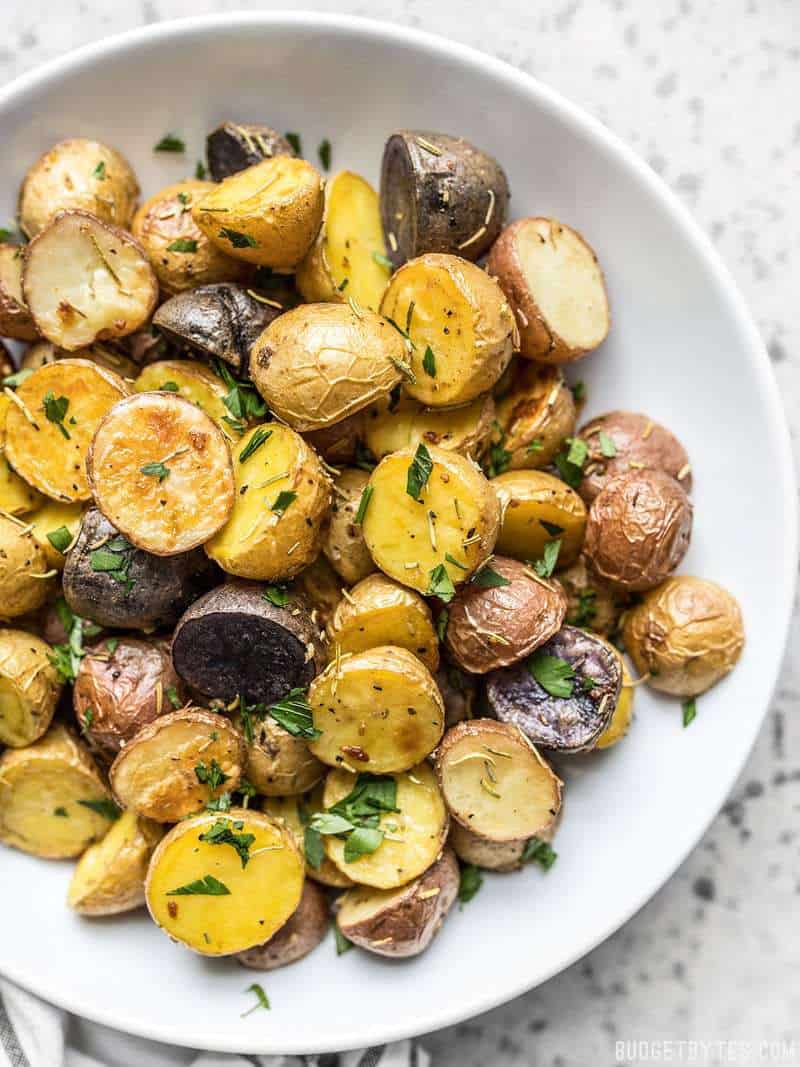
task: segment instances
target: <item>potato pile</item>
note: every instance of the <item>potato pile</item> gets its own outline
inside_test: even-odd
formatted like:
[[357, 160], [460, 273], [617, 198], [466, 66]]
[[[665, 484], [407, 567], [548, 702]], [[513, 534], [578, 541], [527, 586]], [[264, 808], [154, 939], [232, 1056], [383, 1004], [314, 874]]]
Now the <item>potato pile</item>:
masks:
[[[484, 870], [550, 869], [570, 759], [620, 743], [632, 723], [635, 686], [643, 683], [684, 702], [684, 726], [696, 716], [696, 698], [734, 667], [744, 642], [736, 598], [710, 580], [676, 573], [690, 543], [692, 516], [690, 459], [673, 433], [645, 414], [614, 410], [578, 424], [584, 397], [562, 369], [601, 346], [610, 326], [608, 299], [598, 257], [580, 233], [553, 217], [508, 220], [509, 186], [500, 163], [462, 138], [430, 131], [398, 130], [386, 142], [379, 191], [350, 170], [325, 178], [291, 135], [227, 121], [207, 137], [209, 170], [159, 190], [141, 205], [134, 169], [115, 148], [78, 137], [58, 143], [30, 167], [19, 196], [19, 227], [29, 242], [0, 244], [0, 336], [29, 346], [14, 360], [0, 342], [0, 842], [43, 858], [78, 858], [67, 903], [85, 917], [125, 912], [143, 905], [169, 937], [205, 956], [233, 956], [245, 967], [269, 970], [302, 958], [321, 941], [334, 917], [337, 946], [402, 958], [427, 949], [455, 902], [473, 897]], [[156, 150], [184, 151], [173, 135]]]

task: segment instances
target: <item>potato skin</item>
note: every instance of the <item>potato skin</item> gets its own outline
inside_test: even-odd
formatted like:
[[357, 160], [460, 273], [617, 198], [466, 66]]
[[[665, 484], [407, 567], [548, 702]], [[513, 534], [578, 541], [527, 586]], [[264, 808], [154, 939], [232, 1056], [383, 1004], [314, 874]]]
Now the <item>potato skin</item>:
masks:
[[70, 907], [79, 914], [92, 917], [121, 914], [140, 907], [145, 901], [144, 883], [150, 856], [164, 832], [163, 826], [130, 812], [124, 812], [101, 841], [89, 847], [78, 862], [69, 887], [67, 901]]
[[459, 822], [451, 821], [448, 843], [462, 862], [477, 866], [483, 869], [507, 872], [518, 870], [522, 865], [521, 860], [526, 844], [526, 840], [518, 840], [507, 842], [497, 842], [486, 839], [464, 827]]
[[576, 405], [571, 391], [557, 368], [535, 364], [521, 360], [515, 369], [508, 392], [496, 401], [496, 417], [502, 434], [498, 444], [500, 461], [489, 457], [495, 467], [492, 473], [499, 474], [506, 470], [543, 468], [550, 464], [566, 438], [573, 435], [576, 421]]
[[631, 591], [646, 591], [661, 583], [679, 565], [688, 549], [692, 527], [692, 507], [681, 485], [667, 474], [656, 470], [632, 470], [611, 480], [592, 502], [587, 523], [584, 552], [593, 569], [603, 578], [616, 586]]
[[[46, 642], [30, 633], [17, 629], [1, 628], [0, 633], [0, 743], [17, 749], [31, 744], [44, 734], [50, 725], [62, 688], [59, 678], [49, 659], [52, 649]], [[15, 726], [5, 714], [7, 700], [12, 706], [23, 707], [22, 721]]]
[[344, 467], [356, 460], [358, 443], [363, 440], [365, 411], [361, 410], [336, 423], [318, 430], [306, 432], [303, 437], [327, 463], [335, 467]]
[[[589, 445], [589, 454], [584, 470], [584, 476], [578, 491], [587, 504], [591, 503], [602, 489], [614, 478], [633, 469], [651, 469], [661, 471], [677, 479], [687, 494], [691, 492], [692, 480], [689, 458], [682, 444], [667, 428], [644, 415], [625, 411], [613, 411], [590, 420], [582, 426], [577, 435]], [[602, 431], [613, 443], [616, 454], [612, 457], [603, 456], [598, 437]]]
[[[407, 260], [427, 252], [453, 253], [470, 260], [479, 260], [496, 239], [505, 221], [510, 196], [505, 172], [496, 160], [463, 138], [430, 131], [403, 129], [392, 134], [385, 144], [381, 174], [381, 209], [389, 256], [396, 268]], [[437, 153], [424, 147], [425, 143], [433, 145]]]
[[363, 492], [369, 482], [370, 472], [354, 467], [342, 471], [334, 482], [334, 495], [331, 515], [322, 548], [324, 555], [346, 584], [353, 585], [376, 570], [375, 564], [364, 541], [361, 526], [354, 521], [359, 508]]
[[[247, 745], [247, 759], [245, 776], [260, 795], [285, 797], [302, 794], [313, 788], [323, 777], [328, 770], [309, 750], [307, 742], [302, 738], [293, 736], [272, 718], [268, 716], [253, 726], [253, 741]], [[238, 728], [242, 729], [241, 719], [237, 717], [234, 721]]]
[[304, 597], [311, 607], [312, 621], [322, 629], [327, 625], [341, 598], [342, 582], [325, 557], [321, 555], [297, 575], [289, 587]]
[[386, 319], [366, 309], [355, 309], [348, 304], [309, 304], [284, 312], [266, 328], [251, 350], [250, 374], [259, 392], [279, 418], [297, 431], [306, 432], [328, 427], [363, 409], [389, 392], [403, 377], [398, 367], [407, 363], [406, 349], [402, 338]]
[[[342, 934], [356, 945], [373, 953], [390, 958], [408, 958], [419, 954], [427, 948], [441, 927], [458, 894], [460, 875], [458, 863], [452, 849], [445, 848], [437, 860], [420, 876], [398, 890], [376, 890], [358, 886], [346, 891], [338, 901], [337, 924]], [[360, 900], [371, 900], [375, 909], [372, 914], [360, 920], [348, 920], [349, 905]]]
[[83, 209], [105, 221], [126, 228], [130, 225], [140, 190], [136, 177], [128, 161], [115, 149], [100, 142], [74, 137], [56, 144], [29, 168], [21, 187], [18, 208], [20, 227], [29, 239], [42, 231], [58, 212], [70, 209]]
[[435, 674], [435, 679], [445, 706], [445, 728], [448, 729], [466, 719], [474, 718], [478, 694], [477, 678], [473, 675], [463, 671], [453, 663], [444, 650], [439, 668]]
[[267, 158], [278, 155], [294, 156], [294, 150], [286, 139], [270, 127], [259, 124], [238, 124], [227, 120], [209, 133], [206, 140], [206, 152], [209, 170], [214, 182], [220, 182], [231, 175], [256, 164]]
[[646, 595], [643, 600], [626, 614], [623, 627], [625, 647], [640, 675], [648, 675], [648, 685], [662, 692], [687, 698], [702, 694], [734, 668], [745, 642], [741, 612], [738, 602], [726, 589], [707, 579], [681, 575], [670, 578]]
[[235, 958], [241, 965], [255, 970], [270, 971], [290, 964], [306, 956], [323, 940], [329, 929], [329, 911], [327, 898], [323, 890], [314, 882], [306, 879], [298, 908], [288, 921], [265, 943], [236, 954]]
[[45, 603], [54, 588], [52, 578], [30, 577], [34, 575], [45, 575], [48, 571], [47, 562], [43, 551], [29, 530], [18, 520], [0, 514], [0, 618], [14, 618], [36, 610]]
[[[0, 246], [0, 336], [22, 341], [35, 341], [39, 336], [37, 328], [24, 300], [22, 289], [22, 277], [23, 247], [3, 242]], [[3, 371], [3, 377], [12, 373], [12, 368]]]
[[568, 606], [565, 621], [571, 625], [585, 628], [605, 637], [616, 631], [622, 614], [628, 602], [627, 594], [599, 578], [588, 565], [582, 554], [574, 563], [558, 572], [557, 580], [566, 593]]
[[516, 560], [494, 555], [489, 566], [510, 584], [486, 589], [471, 582], [461, 586], [450, 605], [446, 636], [447, 649], [459, 666], [472, 673], [481, 674], [516, 662], [550, 639], [561, 628], [566, 612], [566, 597], [558, 584], [537, 577], [531, 568]]
[[106, 764], [114, 758], [124, 744], [131, 740], [141, 727], [152, 721], [165, 711], [174, 710], [173, 697], [181, 707], [186, 701], [186, 691], [182, 681], [172, 667], [169, 642], [161, 640], [148, 641], [132, 637], [121, 637], [111, 652], [107, 641], [97, 642], [83, 658], [73, 687], [73, 708], [77, 724], [90, 747]]

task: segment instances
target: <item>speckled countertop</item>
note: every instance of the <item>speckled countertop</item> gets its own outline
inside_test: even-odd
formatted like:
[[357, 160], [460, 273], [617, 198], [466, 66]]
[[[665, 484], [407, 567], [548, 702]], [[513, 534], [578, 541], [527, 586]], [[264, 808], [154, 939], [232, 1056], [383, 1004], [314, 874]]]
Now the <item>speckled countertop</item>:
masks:
[[[761, 327], [786, 403], [796, 451], [800, 424], [800, 317], [797, 312], [800, 266], [800, 2], [788, 0], [495, 0], [485, 8], [458, 0], [372, 0], [360, 4], [313, 0], [303, 4], [210, 0], [3, 0], [5, 30], [0, 45], [0, 83], [79, 44], [155, 20], [217, 10], [304, 7], [366, 15], [434, 31], [488, 51], [539, 77], [599, 118], [632, 145], [685, 201], [729, 264]], [[437, 1066], [564, 1067], [614, 1063], [616, 1041], [638, 1039], [765, 1041], [796, 1039], [795, 1053], [776, 1062], [800, 1063], [800, 991], [797, 914], [800, 895], [800, 647], [790, 650], [770, 713], [740, 781], [699, 847], [657, 896], [609, 941], [546, 985], [496, 1011], [425, 1039]], [[722, 1062], [712, 1050], [705, 1062]]]

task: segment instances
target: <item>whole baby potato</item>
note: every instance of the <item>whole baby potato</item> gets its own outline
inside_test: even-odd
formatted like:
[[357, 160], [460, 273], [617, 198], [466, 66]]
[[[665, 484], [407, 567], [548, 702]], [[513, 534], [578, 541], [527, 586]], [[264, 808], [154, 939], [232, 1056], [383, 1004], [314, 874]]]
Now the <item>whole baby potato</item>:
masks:
[[688, 549], [692, 526], [692, 507], [679, 482], [659, 470], [633, 470], [610, 481], [592, 503], [587, 524], [584, 552], [593, 569], [603, 578], [619, 587], [632, 591], [648, 590], [661, 583], [680, 563]]
[[726, 589], [707, 579], [683, 575], [669, 578], [627, 613], [623, 628], [625, 646], [640, 674], [648, 676], [648, 684], [657, 690], [681, 697], [692, 697], [704, 692], [732, 670], [739, 658], [744, 644], [742, 616], [738, 602]]
[[53, 590], [51, 575], [55, 573], [48, 570], [45, 554], [34, 537], [32, 531], [20, 521], [0, 514], [0, 618], [16, 618], [41, 607]]

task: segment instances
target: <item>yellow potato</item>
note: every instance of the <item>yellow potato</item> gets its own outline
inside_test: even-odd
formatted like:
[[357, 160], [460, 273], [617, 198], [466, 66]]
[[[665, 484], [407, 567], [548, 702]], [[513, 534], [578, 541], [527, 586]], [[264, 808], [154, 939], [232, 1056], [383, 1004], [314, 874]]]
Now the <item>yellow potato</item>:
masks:
[[492, 473], [498, 474], [508, 469], [539, 469], [549, 465], [567, 437], [574, 435], [577, 413], [573, 394], [567, 386], [559, 369], [520, 361], [508, 391], [496, 403], [497, 430], [489, 458], [494, 468]]
[[6, 421], [12, 402], [7, 395], [0, 394], [0, 512], [16, 516], [25, 514], [37, 508], [44, 500], [39, 493], [15, 472], [10, 465], [5, 455]]
[[31, 744], [44, 734], [50, 725], [62, 688], [57, 672], [50, 662], [51, 647], [38, 637], [21, 630], [2, 628], [0, 632], [0, 743], [16, 748]]
[[172, 392], [190, 401], [206, 413], [219, 427], [229, 440], [235, 437], [226, 418], [230, 419], [231, 414], [224, 402], [229, 391], [225, 384], [208, 366], [195, 360], [183, 359], [179, 360], [161, 360], [150, 364], [141, 371], [133, 386], [134, 392], [159, 391]]
[[369, 451], [379, 460], [393, 452], [423, 443], [471, 457], [478, 455], [492, 430], [494, 414], [494, 400], [489, 392], [464, 405], [452, 408], [429, 408], [405, 395], [395, 404], [391, 398], [386, 398], [371, 406], [365, 414], [364, 426], [365, 440]]
[[323, 213], [323, 182], [318, 172], [305, 160], [282, 155], [272, 157], [227, 177], [192, 207], [192, 217], [199, 228], [224, 253], [248, 262], [279, 269], [293, 269], [307, 253], [320, 227]]
[[444, 729], [444, 705], [435, 681], [425, 666], [404, 647], [382, 646], [358, 653], [338, 655], [310, 685], [308, 696], [315, 728], [322, 733], [308, 745], [315, 756], [332, 767], [345, 766], [352, 770], [368, 771], [379, 774], [406, 770], [425, 758], [438, 744]]
[[101, 841], [89, 847], [78, 862], [69, 886], [67, 900], [70, 907], [81, 915], [96, 916], [118, 914], [138, 908], [145, 902], [144, 883], [151, 854], [164, 832], [162, 827], [129, 811], [123, 813]]
[[570, 565], [578, 556], [582, 548], [587, 518], [586, 506], [576, 492], [559, 479], [542, 471], [518, 470], [502, 474], [491, 480], [503, 507], [503, 516], [496, 547], [498, 552], [525, 561], [536, 561], [542, 558], [546, 544], [555, 540], [561, 541], [557, 563], [558, 567]]
[[62, 503], [55, 501], [47, 501], [27, 518], [34, 538], [44, 553], [48, 569], [64, 570], [65, 553], [78, 534], [85, 509], [82, 503]]
[[[292, 735], [268, 715], [252, 727], [253, 741], [248, 743], [245, 776], [260, 795], [267, 796], [286, 796], [304, 793], [313, 787], [326, 773], [327, 769], [309, 750], [307, 742], [303, 738]], [[237, 728], [242, 729], [241, 718], [234, 720]]]
[[499, 527], [500, 509], [495, 491], [474, 463], [458, 454], [432, 446], [426, 450], [433, 467], [418, 500], [407, 492], [410, 468], [421, 469], [414, 449], [408, 448], [385, 457], [372, 473], [369, 484], [373, 491], [362, 522], [364, 538], [376, 564], [390, 577], [425, 594], [451, 596], [455, 584], [465, 581], [493, 551]]
[[23, 525], [23, 521], [0, 514], [0, 618], [15, 618], [36, 610], [44, 604], [53, 591], [52, 572], [48, 567], [45, 555], [34, 538], [29, 526]]
[[41, 340], [28, 346], [21, 360], [21, 369], [38, 370], [41, 366], [66, 358], [87, 360], [97, 364], [124, 379], [134, 379], [139, 373], [139, 365], [117, 348], [96, 341], [91, 345], [71, 352], [61, 348], [49, 341]]
[[356, 468], [342, 470], [333, 483], [333, 500], [330, 519], [322, 547], [323, 553], [339, 576], [350, 586], [375, 571], [375, 564], [365, 544], [360, 523], [356, 523], [360, 506], [369, 478], [369, 472]]
[[600, 736], [595, 747], [601, 749], [610, 747], [618, 743], [627, 733], [633, 720], [636, 686], [625, 659], [609, 641], [604, 641], [608, 648], [613, 649], [619, 660], [622, 674], [622, 685], [619, 697], [609, 724]]
[[297, 285], [305, 301], [310, 303], [324, 301], [343, 302], [352, 296], [361, 306], [377, 311], [391, 273], [383, 235], [378, 194], [365, 179], [350, 171], [342, 171], [326, 181], [324, 220], [315, 241], [296, 273]]
[[293, 588], [305, 597], [312, 609], [312, 620], [323, 629], [341, 598], [342, 581], [322, 554], [320, 555], [293, 580]]
[[291, 578], [313, 561], [321, 548], [324, 523], [331, 504], [330, 482], [318, 458], [301, 437], [287, 426], [276, 422], [252, 428], [235, 446], [233, 458], [235, 493], [233, 508], [228, 522], [205, 546], [206, 553], [227, 572], [241, 577], [267, 581]]
[[[224, 814], [204, 813], [176, 825], [158, 845], [151, 860], [146, 882], [146, 902], [152, 918], [172, 938], [205, 956], [225, 956], [262, 944], [284, 925], [300, 903], [304, 878], [303, 860], [293, 836], [284, 825], [257, 811], [235, 808]], [[221, 835], [246, 840], [243, 855]]]
[[[262, 811], [282, 822], [291, 830], [299, 847], [304, 854], [304, 839], [305, 829], [313, 815], [323, 811], [324, 782], [320, 782], [313, 791], [302, 796], [275, 797], [271, 796], [265, 797], [261, 804]], [[306, 876], [324, 885], [334, 888], [348, 888], [354, 884], [350, 878], [339, 870], [328, 857], [324, 856], [319, 866], [315, 868], [306, 861]]]

